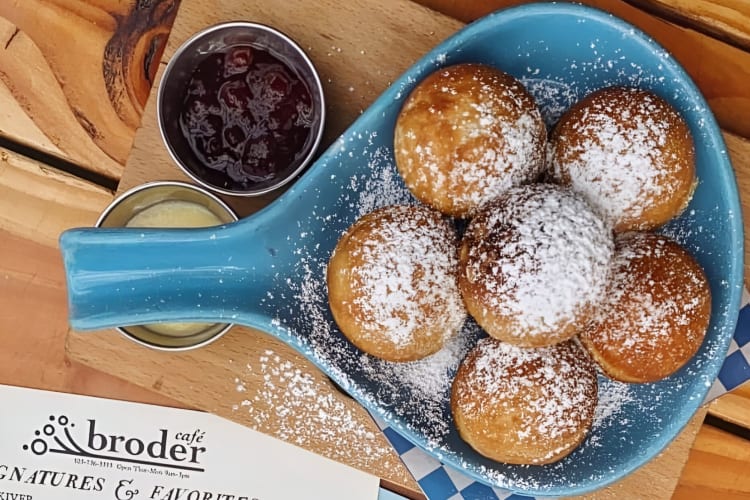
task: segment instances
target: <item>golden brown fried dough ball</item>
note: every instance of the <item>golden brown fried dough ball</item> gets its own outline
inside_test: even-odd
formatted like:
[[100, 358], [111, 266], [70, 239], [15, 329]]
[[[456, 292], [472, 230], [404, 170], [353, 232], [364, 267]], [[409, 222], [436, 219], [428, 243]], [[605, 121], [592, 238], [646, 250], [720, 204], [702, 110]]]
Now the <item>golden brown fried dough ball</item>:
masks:
[[698, 262], [679, 245], [665, 236], [647, 233], [629, 233], [618, 238], [612, 280], [607, 294], [608, 298], [596, 319], [581, 333], [581, 340], [606, 374], [615, 379], [626, 382], [654, 382], [670, 375], [686, 364], [697, 351], [702, 343], [708, 327], [711, 313], [711, 295], [706, 276]]
[[650, 91], [623, 87], [609, 87], [590, 94], [563, 115], [553, 131], [551, 139], [550, 173], [556, 182], [569, 185], [584, 195], [613, 225], [616, 232], [656, 228], [676, 216], [686, 207], [692, 196], [696, 182], [694, 144], [689, 128], [678, 112], [664, 100]]
[[406, 185], [419, 200], [446, 214], [456, 217], [469, 217], [483, 203], [510, 187], [535, 180], [543, 169], [546, 143], [546, 129], [539, 110], [533, 98], [519, 81], [498, 69], [483, 64], [459, 64], [441, 69], [431, 74], [416, 86], [406, 100], [396, 122], [394, 140], [394, 152], [397, 167]]
[[545, 464], [554, 462], [566, 456], [580, 444], [591, 428], [598, 399], [596, 369], [590, 358], [579, 344], [573, 340], [542, 348], [523, 348], [491, 338], [485, 338], [469, 353], [460, 366], [452, 386], [451, 407], [456, 426], [461, 437], [479, 453], [491, 459], [512, 464]]
[[471, 221], [462, 239], [459, 251], [459, 288], [468, 311], [482, 328], [491, 336], [520, 346], [535, 347], [550, 345], [573, 337], [594, 314], [608, 283], [614, 246], [611, 230], [581, 196], [569, 188], [550, 184], [532, 184], [513, 188], [483, 207]]
[[336, 323], [347, 338], [363, 351], [388, 361], [412, 361], [437, 352], [450, 337], [458, 332], [467, 316], [457, 287], [457, 235], [451, 223], [432, 208], [421, 206], [388, 206], [367, 214], [355, 222], [340, 239], [329, 262], [327, 273], [329, 302]]

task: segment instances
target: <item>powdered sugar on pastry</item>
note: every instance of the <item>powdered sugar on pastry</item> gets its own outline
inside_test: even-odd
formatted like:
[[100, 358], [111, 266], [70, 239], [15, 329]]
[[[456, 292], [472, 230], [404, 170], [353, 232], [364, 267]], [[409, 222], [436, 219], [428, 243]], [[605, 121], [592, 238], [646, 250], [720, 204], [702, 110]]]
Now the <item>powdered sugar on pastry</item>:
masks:
[[551, 163], [553, 177], [558, 181], [570, 185], [579, 192], [614, 225], [616, 230], [649, 229], [657, 226], [672, 218], [684, 208], [692, 195], [694, 180], [694, 165], [692, 139], [685, 123], [667, 103], [652, 93], [638, 89], [615, 87], [601, 90], [589, 96], [563, 116], [553, 133]]
[[439, 213], [425, 206], [403, 206], [395, 205], [379, 209], [362, 217], [341, 238], [331, 258], [328, 270], [329, 297], [333, 314], [343, 333], [357, 346], [373, 355], [393, 361], [415, 360], [435, 352], [463, 325], [465, 313], [456, 282], [457, 257], [456, 252], [457, 242], [455, 230]]
[[470, 224], [463, 239], [460, 252], [459, 285], [469, 312], [490, 335], [506, 341], [528, 346], [549, 345], [572, 337], [598, 304], [607, 283], [614, 246], [610, 229], [582, 198], [570, 189], [547, 184], [537, 184], [512, 188], [504, 195], [484, 206]]
[[705, 274], [696, 261], [676, 243], [666, 236], [649, 233], [629, 233], [619, 237], [613, 266], [614, 272], [602, 312], [583, 331], [581, 339], [606, 373], [616, 379], [628, 382], [653, 382], [670, 375], [688, 361], [700, 347], [709, 324], [711, 305], [711, 294]]
[[461, 64], [439, 70], [430, 75], [417, 86], [406, 101], [398, 118], [394, 138], [394, 153], [397, 166], [406, 184], [419, 200], [445, 213], [457, 217], [470, 216], [482, 204], [510, 187], [534, 180], [542, 171], [546, 137], [545, 125], [534, 100], [518, 80], [494, 68], [479, 64]]
[[594, 365], [580, 346], [572, 341], [542, 348], [523, 348], [489, 338], [481, 340], [460, 367], [453, 386], [452, 407], [458, 429], [464, 439], [485, 456], [509, 463], [541, 464], [556, 461], [577, 446], [586, 434], [593, 421], [597, 399], [597, 383]]

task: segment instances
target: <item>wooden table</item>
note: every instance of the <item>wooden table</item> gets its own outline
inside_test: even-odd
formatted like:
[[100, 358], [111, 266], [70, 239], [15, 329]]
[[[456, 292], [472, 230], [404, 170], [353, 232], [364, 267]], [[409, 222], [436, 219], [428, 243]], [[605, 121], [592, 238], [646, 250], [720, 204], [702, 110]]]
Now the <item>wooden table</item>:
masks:
[[[159, 2], [107, 0], [28, 0], [0, 2], [0, 302], [0, 334], [6, 343], [0, 354], [0, 383], [175, 406], [188, 406], [215, 412], [358, 467], [375, 470], [387, 484], [413, 497], [416, 485], [360, 407], [334, 389], [323, 376], [292, 351], [262, 333], [236, 328], [222, 341], [193, 354], [169, 355], [143, 350], [108, 332], [88, 336], [68, 335], [64, 277], [56, 240], [61, 231], [70, 227], [91, 225], [116, 192], [152, 178], [180, 178], [175, 168], [170, 165], [155, 134], [154, 102], [147, 99], [165, 61], [179, 42], [212, 20], [232, 16], [268, 22], [289, 32], [308, 49], [323, 74], [330, 108], [326, 139], [330, 143], [385, 86], [422, 53], [466, 22], [497, 8], [522, 2], [507, 0], [419, 0], [433, 11], [406, 0], [289, 2], [281, 13], [276, 1], [166, 0]], [[636, 0], [629, 2], [593, 0], [585, 2], [609, 10], [641, 27], [668, 48], [696, 80], [725, 132], [744, 200], [750, 200], [750, 74], [750, 6], [731, 1]], [[663, 455], [616, 486], [596, 493], [594, 497], [735, 498], [750, 496], [750, 440], [750, 386], [724, 396], [702, 411]], [[294, 398], [263, 383], [264, 375], [245, 368], [262, 362], [283, 379], [283, 372], [298, 369], [317, 396], [313, 400]], [[348, 418], [336, 439], [320, 440], [315, 432], [289, 434], [295, 422], [305, 420], [317, 426], [331, 425], [315, 420], [314, 412], [333, 409]], [[284, 404], [290, 411], [285, 418], [261, 418], [263, 408]], [[239, 212], [248, 214], [258, 206], [258, 201], [232, 201]], [[237, 340], [239, 335], [252, 335], [254, 349]], [[252, 415], [242, 404], [249, 400], [261, 410]], [[368, 446], [369, 453], [343, 452]], [[326, 19], [325, 30], [315, 24], [314, 19]], [[378, 36], [377, 50], [366, 42]]]

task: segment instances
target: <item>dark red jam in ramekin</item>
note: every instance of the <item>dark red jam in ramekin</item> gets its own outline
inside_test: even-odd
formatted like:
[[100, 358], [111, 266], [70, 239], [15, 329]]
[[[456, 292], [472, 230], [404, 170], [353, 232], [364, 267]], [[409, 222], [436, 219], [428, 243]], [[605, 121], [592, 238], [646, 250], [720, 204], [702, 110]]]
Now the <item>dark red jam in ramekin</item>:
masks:
[[268, 51], [251, 45], [234, 45], [206, 57], [195, 69], [187, 86], [179, 119], [181, 131], [193, 152], [206, 169], [202, 176], [206, 182], [221, 188], [238, 191], [251, 189], [258, 184], [274, 180], [276, 176], [282, 175], [305, 154], [310, 142], [313, 119], [313, 105], [310, 91], [303, 80], [284, 61]]

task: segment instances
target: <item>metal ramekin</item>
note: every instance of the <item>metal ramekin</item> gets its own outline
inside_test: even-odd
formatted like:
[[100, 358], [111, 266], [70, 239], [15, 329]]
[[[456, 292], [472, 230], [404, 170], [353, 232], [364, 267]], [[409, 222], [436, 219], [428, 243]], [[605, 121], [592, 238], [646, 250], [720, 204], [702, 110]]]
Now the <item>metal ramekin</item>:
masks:
[[[205, 189], [188, 183], [176, 181], [153, 181], [135, 187], [118, 196], [102, 213], [96, 223], [95, 227], [123, 227], [135, 215], [146, 208], [167, 201], [175, 200], [192, 202], [203, 206], [208, 209], [224, 223], [231, 223], [238, 220], [237, 214], [219, 198]], [[230, 329], [232, 324], [221, 323], [207, 324], [204, 329], [191, 331], [183, 335], [166, 335], [149, 329], [149, 325], [140, 325], [116, 328], [124, 336], [137, 343], [153, 349], [172, 351], [188, 350], [203, 346], [218, 339]]]
[[[198, 32], [182, 44], [171, 58], [159, 84], [157, 96], [157, 116], [162, 139], [171, 157], [187, 176], [206, 188], [221, 194], [243, 196], [259, 196], [286, 185], [312, 162], [323, 135], [325, 118], [325, 102], [323, 89], [317, 70], [303, 49], [292, 39], [280, 31], [262, 24], [236, 21], [215, 25]], [[191, 150], [180, 129], [179, 118], [185, 90], [195, 68], [207, 54], [237, 44], [247, 44], [260, 46], [283, 60], [303, 79], [311, 93], [313, 108], [313, 125], [311, 129], [312, 137], [306, 148], [305, 154], [273, 179], [259, 183], [251, 190], [236, 191], [211, 184], [199, 174], [206, 169]]]

